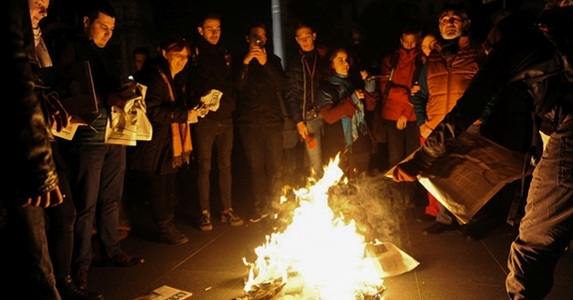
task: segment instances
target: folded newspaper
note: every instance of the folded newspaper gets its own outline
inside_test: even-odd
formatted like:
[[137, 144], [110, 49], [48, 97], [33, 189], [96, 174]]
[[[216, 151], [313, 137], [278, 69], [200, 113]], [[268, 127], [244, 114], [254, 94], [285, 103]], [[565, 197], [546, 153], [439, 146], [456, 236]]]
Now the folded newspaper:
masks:
[[[505, 185], [521, 178], [523, 174], [524, 155], [501, 146], [481, 136], [467, 132], [463, 132], [456, 141], [452, 151], [440, 157], [426, 170], [419, 176], [418, 180], [432, 195], [461, 221], [464, 225]], [[395, 166], [385, 174], [391, 177]], [[413, 153], [402, 161], [407, 161], [413, 157]]]

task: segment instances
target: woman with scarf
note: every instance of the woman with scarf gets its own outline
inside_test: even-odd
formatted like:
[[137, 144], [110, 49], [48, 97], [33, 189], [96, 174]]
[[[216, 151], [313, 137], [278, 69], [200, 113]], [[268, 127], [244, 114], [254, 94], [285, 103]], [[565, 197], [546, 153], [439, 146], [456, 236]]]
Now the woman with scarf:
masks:
[[[323, 161], [326, 165], [339, 154], [341, 159], [339, 165], [346, 175], [351, 178], [369, 170], [369, 163], [371, 151], [371, 141], [365, 119], [365, 106], [370, 111], [374, 109], [376, 101], [375, 88], [375, 82], [371, 80], [366, 81], [364, 90], [356, 88], [348, 77], [351, 64], [348, 52], [344, 49], [340, 48], [332, 51], [328, 58], [327, 65], [323, 71], [323, 81], [320, 86], [317, 96], [321, 115], [325, 122], [323, 141]], [[363, 80], [368, 76], [367, 72], [361, 70], [361, 75]]]
[[148, 87], [145, 101], [147, 108], [147, 115], [153, 127], [153, 138], [148, 142], [139, 142], [130, 158], [130, 169], [142, 172], [143, 186], [149, 187], [149, 202], [154, 220], [159, 229], [161, 241], [170, 244], [184, 244], [189, 239], [174, 226], [174, 214], [177, 201], [175, 184], [177, 171], [180, 166], [189, 162], [192, 149], [190, 128], [189, 123], [197, 122], [198, 111], [194, 109], [187, 109], [185, 101], [179, 96], [184, 94], [184, 86], [178, 83], [185, 80], [174, 80], [175, 76], [183, 70], [188, 60], [190, 53], [190, 46], [183, 38], [168, 38], [158, 46], [160, 52], [157, 58], [148, 60], [141, 70], [139, 82]]

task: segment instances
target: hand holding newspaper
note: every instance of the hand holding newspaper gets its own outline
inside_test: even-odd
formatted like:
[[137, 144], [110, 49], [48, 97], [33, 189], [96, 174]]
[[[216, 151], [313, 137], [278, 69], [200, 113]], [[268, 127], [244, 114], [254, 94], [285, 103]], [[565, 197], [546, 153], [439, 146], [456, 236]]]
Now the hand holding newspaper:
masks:
[[[425, 170], [418, 178], [419, 182], [439, 201], [463, 223], [465, 224], [505, 185], [521, 178], [523, 174], [524, 155], [505, 148], [481, 136], [467, 132], [463, 132], [456, 141], [452, 151], [436, 159], [429, 168]], [[396, 165], [384, 175], [391, 178]], [[415, 152], [401, 162], [411, 160]]]

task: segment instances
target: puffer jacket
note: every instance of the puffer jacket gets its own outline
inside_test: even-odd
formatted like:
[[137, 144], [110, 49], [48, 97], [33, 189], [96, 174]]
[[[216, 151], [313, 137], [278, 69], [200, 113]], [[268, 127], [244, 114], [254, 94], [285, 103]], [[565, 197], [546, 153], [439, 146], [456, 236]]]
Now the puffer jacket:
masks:
[[[451, 109], [455, 106], [457, 101], [462, 95], [478, 70], [480, 62], [484, 54], [482, 48], [471, 41], [469, 37], [465, 36], [460, 38], [459, 43], [459, 48], [455, 56], [449, 60], [444, 59], [440, 51], [434, 50], [430, 53], [425, 67], [426, 71], [425, 85], [427, 88], [427, 98], [422, 106], [425, 108], [425, 123], [429, 128], [434, 129], [437, 125]], [[413, 99], [415, 107], [420, 99], [417, 94]], [[421, 121], [421, 115], [418, 119], [418, 125]], [[425, 80], [420, 77], [420, 81]]]
[[[17, 196], [26, 198], [38, 196], [54, 189], [58, 184], [58, 179], [49, 141], [51, 135], [47, 126], [40, 102], [34, 91], [34, 77], [29, 58], [29, 54], [34, 52], [34, 40], [27, 6], [24, 1], [9, 0], [5, 16], [9, 24], [7, 32], [8, 42], [8, 54], [4, 56], [4, 70], [9, 76], [5, 77], [4, 82], [11, 92], [6, 94], [5, 111], [13, 116], [3, 118], [4, 138], [5, 144], [9, 146], [4, 149], [6, 151], [2, 170], [8, 175], [2, 182], [7, 191], [13, 191]], [[11, 192], [9, 196], [13, 196]]]

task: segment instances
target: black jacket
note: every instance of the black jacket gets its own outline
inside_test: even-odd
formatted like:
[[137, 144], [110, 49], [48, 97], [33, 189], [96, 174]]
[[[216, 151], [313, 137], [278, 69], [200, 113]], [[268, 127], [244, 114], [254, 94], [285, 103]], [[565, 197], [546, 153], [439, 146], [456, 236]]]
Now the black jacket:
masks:
[[107, 104], [107, 98], [109, 93], [118, 89], [121, 85], [121, 74], [119, 66], [111, 51], [106, 48], [100, 48], [93, 43], [83, 31], [83, 28], [78, 28], [74, 33], [63, 39], [62, 46], [54, 49], [51, 55], [54, 60], [55, 64], [62, 64], [78, 62], [88, 60], [90, 64], [98, 104], [99, 112], [101, 116], [93, 122], [92, 126], [97, 132], [86, 126], [80, 126], [77, 130], [72, 141], [77, 142], [95, 144], [103, 144], [105, 131], [110, 108]]
[[194, 106], [200, 104], [200, 98], [212, 89], [216, 89], [222, 92], [223, 96], [220, 100], [220, 105], [217, 111], [210, 111], [204, 118], [219, 120], [227, 120], [231, 118], [236, 106], [236, 102], [232, 82], [232, 74], [231, 57], [220, 41], [217, 45], [212, 45], [203, 38], [199, 37], [196, 47], [192, 48], [192, 65], [190, 83], [191, 100]]
[[324, 48], [316, 48], [307, 53], [300, 51], [292, 58], [288, 62], [286, 70], [287, 78], [287, 84], [284, 91], [285, 104], [292, 120], [296, 124], [304, 120], [303, 114], [308, 111], [314, 108], [318, 114], [316, 94], [319, 84], [318, 74], [322, 64], [321, 60], [326, 51]]
[[267, 63], [263, 66], [254, 58], [248, 65], [244, 65], [236, 77], [235, 86], [238, 92], [238, 109], [239, 111], [238, 122], [256, 126], [275, 127], [282, 130], [283, 124], [283, 116], [277, 93], [281, 92], [285, 85], [286, 77], [281, 64], [280, 58], [273, 54], [269, 53], [267, 57]]
[[3, 162], [3, 169], [7, 175], [2, 184], [9, 193], [6, 199], [13, 200], [12, 196], [16, 195], [27, 198], [40, 195], [54, 189], [58, 183], [58, 179], [49, 141], [51, 135], [49, 131], [42, 111], [40, 102], [34, 91], [35, 76], [32, 70], [29, 58], [31, 53], [34, 53], [34, 41], [28, 7], [25, 1], [10, 0], [4, 10], [7, 23], [6, 31], [8, 54], [3, 55], [4, 69], [8, 75], [4, 80], [6, 95], [4, 105], [6, 113], [11, 115], [3, 118], [5, 150]]
[[168, 64], [164, 57], [160, 55], [156, 58], [149, 60], [140, 71], [140, 83], [147, 86], [147, 92], [145, 100], [147, 107], [147, 115], [153, 127], [153, 135], [151, 141], [138, 141], [133, 153], [131, 153], [128, 166], [132, 169], [160, 175], [172, 173], [176, 171], [172, 166], [173, 153], [172, 150], [171, 123], [183, 123], [187, 122], [188, 116], [188, 111], [184, 102], [177, 98], [175, 102], [171, 102], [168, 86], [159, 72], [163, 72], [171, 85], [174, 94], [181, 94], [176, 91], [181, 91], [183, 87], [173, 82]]
[[[538, 81], [533, 84], [526, 84], [528, 78], [533, 78], [540, 75], [553, 73], [556, 46], [539, 30], [532, 26], [518, 26], [519, 29], [505, 36], [495, 43], [476, 75], [462, 97], [458, 101], [456, 106], [444, 119], [429, 136], [420, 151], [416, 152], [413, 162], [422, 170], [426, 168], [438, 157], [450, 149], [449, 145], [478, 118], [486, 105], [494, 95], [498, 97], [494, 111], [501, 103], [516, 102], [521, 106], [525, 106], [525, 117], [530, 119], [532, 114], [540, 118], [546, 117], [548, 112], [547, 106], [550, 113], [556, 106], [565, 106], [566, 110], [561, 112], [571, 111], [567, 103], [559, 103], [564, 99], [573, 96], [572, 90], [567, 91], [551, 86], [548, 80]], [[544, 12], [544, 14], [551, 14], [551, 18], [547, 19], [548, 23], [559, 24], [557, 29], [563, 29], [561, 34], [569, 34], [569, 42], [573, 23], [573, 7], [567, 7]], [[507, 22], [516, 22], [521, 15], [514, 15], [500, 21], [500, 26]], [[531, 137], [533, 132], [524, 131], [523, 135]]]

